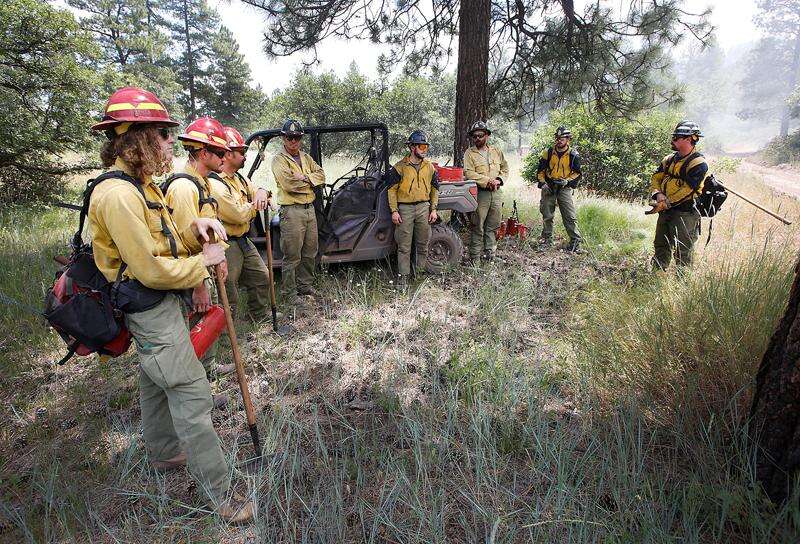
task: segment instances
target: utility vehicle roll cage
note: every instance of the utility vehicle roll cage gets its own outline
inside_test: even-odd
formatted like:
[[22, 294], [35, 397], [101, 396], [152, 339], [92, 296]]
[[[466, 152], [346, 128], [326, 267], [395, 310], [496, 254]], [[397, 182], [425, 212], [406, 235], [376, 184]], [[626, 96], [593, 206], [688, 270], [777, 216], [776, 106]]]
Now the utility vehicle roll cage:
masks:
[[[324, 167], [322, 135], [327, 134], [355, 132], [370, 132], [370, 146], [365, 155], [355, 167], [331, 183], [326, 185], [327, 190], [326, 201], [329, 201], [335, 192], [338, 183], [353, 176], [358, 176], [361, 170], [361, 175], [372, 174], [379, 178], [389, 170], [389, 159], [388, 142], [389, 136], [388, 127], [383, 123], [364, 123], [356, 124], [321, 126], [310, 126], [304, 128], [304, 135], [309, 138], [308, 152], [311, 156], [320, 166]], [[255, 132], [247, 138], [246, 142], [248, 146], [255, 142], [259, 142], [258, 154], [248, 172], [250, 179], [261, 165], [265, 155], [266, 147], [273, 138], [280, 137], [280, 129], [270, 129]], [[366, 158], [365, 166], [360, 166]], [[380, 145], [380, 152], [375, 148]]]

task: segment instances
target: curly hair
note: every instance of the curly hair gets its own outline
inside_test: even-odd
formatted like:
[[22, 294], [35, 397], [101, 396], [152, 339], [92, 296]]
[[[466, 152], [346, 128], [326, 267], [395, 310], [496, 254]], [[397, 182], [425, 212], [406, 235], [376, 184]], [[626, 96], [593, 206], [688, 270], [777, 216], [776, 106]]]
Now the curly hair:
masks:
[[171, 169], [171, 162], [162, 150], [161, 144], [162, 140], [157, 128], [151, 125], [132, 125], [128, 131], [120, 135], [116, 135], [102, 146], [100, 155], [102, 163], [106, 167], [112, 166], [117, 158], [124, 160], [133, 171], [134, 177], [141, 179], [147, 175], [156, 176], [164, 174]]

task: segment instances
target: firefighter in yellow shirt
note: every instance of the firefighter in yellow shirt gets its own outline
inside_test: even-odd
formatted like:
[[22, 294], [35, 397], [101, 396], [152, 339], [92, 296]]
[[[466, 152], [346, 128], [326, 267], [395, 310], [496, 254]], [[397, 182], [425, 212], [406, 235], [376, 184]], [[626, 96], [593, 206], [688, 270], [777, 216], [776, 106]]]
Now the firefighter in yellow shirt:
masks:
[[251, 222], [259, 211], [265, 210], [270, 204], [270, 196], [266, 189], [256, 187], [239, 172], [244, 165], [246, 152], [248, 148], [241, 134], [234, 127], [224, 127], [227, 143], [230, 150], [225, 154], [221, 173], [210, 173], [211, 194], [218, 204], [217, 215], [227, 232], [229, 246], [225, 253], [228, 266], [228, 278], [226, 282], [226, 289], [232, 310], [235, 314], [238, 304], [238, 286], [244, 286], [248, 295], [248, 308], [250, 317], [256, 321], [261, 321], [267, 317], [270, 303], [268, 277], [268, 270], [258, 251], [248, 236]]
[[681, 121], [676, 127], [672, 136], [671, 146], [674, 152], [663, 159], [651, 179], [651, 192], [658, 214], [654, 244], [655, 253], [653, 260], [654, 267], [663, 270], [669, 266], [674, 251], [677, 266], [691, 265], [700, 222], [700, 214], [695, 206], [695, 200], [702, 192], [705, 180], [708, 175], [708, 166], [704, 157], [694, 149], [702, 134], [699, 126], [691, 121]]
[[277, 200], [280, 207], [280, 247], [283, 254], [282, 277], [282, 290], [285, 300], [292, 306], [296, 301], [297, 295], [318, 296], [312, 285], [318, 249], [318, 230], [314, 205], [315, 195], [314, 188], [325, 184], [325, 173], [312, 157], [300, 149], [304, 131], [299, 121], [290, 119], [285, 122], [281, 131], [283, 148], [274, 158], [271, 165], [277, 188]]
[[393, 222], [395, 226], [395, 239], [397, 246], [398, 272], [397, 283], [398, 289], [406, 289], [411, 271], [411, 256], [412, 242], [415, 250], [415, 271], [423, 271], [426, 265], [429, 241], [431, 234], [431, 225], [437, 221], [439, 177], [432, 163], [426, 158], [429, 147], [426, 134], [420, 130], [414, 130], [406, 142], [410, 153], [400, 161], [387, 173], [386, 180], [389, 187], [387, 194]]
[[469, 260], [474, 261], [481, 257], [491, 261], [494, 257], [497, 245], [495, 233], [500, 224], [501, 218], [502, 199], [501, 188], [508, 176], [509, 168], [502, 150], [487, 143], [491, 132], [484, 121], [478, 121], [471, 126], [469, 134], [474, 144], [465, 151], [463, 161], [465, 179], [475, 181], [478, 187], [478, 207], [471, 217], [471, 233], [469, 247]]
[[211, 419], [212, 404], [210, 387], [204, 369], [195, 355], [183, 317], [178, 291], [193, 289], [208, 278], [208, 267], [224, 262], [224, 248], [221, 243], [207, 244], [210, 231], [223, 240], [226, 232], [217, 220], [197, 217], [181, 230], [170, 215], [161, 190], [153, 181], [153, 176], [163, 175], [171, 165], [174, 138], [169, 129], [176, 125], [156, 95], [139, 88], [125, 87], [113, 93], [106, 104], [104, 119], [91, 128], [105, 132], [108, 139], [101, 151], [102, 163], [111, 170], [109, 177], [97, 185], [90, 198], [88, 218], [95, 262], [107, 280], [115, 281], [122, 271], [119, 293], [130, 295], [124, 308], [126, 325], [134, 338], [139, 364], [139, 385], [143, 436], [151, 463], [160, 471], [186, 466], [222, 517], [239, 523], [253, 518], [253, 503], [231, 493], [230, 473]]
[[[202, 117], [190, 123], [178, 138], [189, 155], [182, 171], [169, 176], [162, 187], [168, 205], [178, 227], [182, 229], [194, 219], [201, 217], [217, 219], [217, 203], [212, 196], [208, 174], [221, 171], [223, 158], [228, 149], [223, 126], [216, 120], [209, 117]], [[190, 327], [199, 322], [217, 298], [214, 282], [210, 279], [192, 292], [192, 301]], [[208, 374], [229, 374], [235, 371], [234, 364], [220, 365], [216, 363], [217, 342], [215, 342], [206, 352], [201, 361]], [[214, 400], [216, 408], [222, 408], [228, 403], [227, 395], [215, 395]]]
[[573, 193], [581, 176], [580, 156], [570, 145], [572, 134], [568, 128], [561, 126], [556, 129], [554, 146], [544, 150], [540, 157], [537, 173], [538, 186], [541, 190], [540, 205], [540, 210], [543, 220], [543, 227], [539, 246], [546, 247], [552, 245], [553, 237], [553, 223], [557, 205], [570, 240], [566, 250], [578, 253], [582, 239], [577, 227], [576, 211], [573, 197]]

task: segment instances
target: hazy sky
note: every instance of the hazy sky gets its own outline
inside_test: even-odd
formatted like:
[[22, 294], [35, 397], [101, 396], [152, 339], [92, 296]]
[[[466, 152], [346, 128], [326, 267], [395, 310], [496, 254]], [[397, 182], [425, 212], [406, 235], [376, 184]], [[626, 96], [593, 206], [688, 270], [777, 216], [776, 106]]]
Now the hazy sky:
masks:
[[[262, 39], [263, 24], [259, 11], [242, 4], [239, 0], [209, 0], [210, 4], [219, 10], [224, 24], [234, 32], [240, 44], [240, 50], [247, 58], [253, 72], [254, 78], [267, 91], [285, 87], [304, 60], [308, 61], [312, 58], [310, 54], [296, 54], [287, 58], [270, 60], [263, 54]], [[713, 7], [712, 23], [717, 29], [717, 40], [723, 48], [728, 49], [735, 45], [753, 40], [757, 36], [752, 20], [755, 10], [755, 0], [704, 0], [686, 3], [687, 9], [699, 9], [703, 6]], [[330, 40], [319, 48], [323, 69], [344, 73], [352, 62], [356, 62], [363, 73], [374, 76], [380, 48], [366, 42], [349, 42]], [[613, 0], [608, 4], [613, 5], [621, 0]]]

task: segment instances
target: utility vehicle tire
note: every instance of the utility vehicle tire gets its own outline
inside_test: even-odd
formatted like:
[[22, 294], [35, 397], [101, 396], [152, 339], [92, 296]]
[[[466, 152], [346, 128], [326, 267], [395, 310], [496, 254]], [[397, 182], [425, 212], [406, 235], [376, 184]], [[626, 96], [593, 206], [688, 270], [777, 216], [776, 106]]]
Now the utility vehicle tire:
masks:
[[463, 245], [462, 241], [458, 235], [448, 224], [439, 223], [432, 226], [431, 231], [431, 236], [428, 247], [428, 254], [426, 266], [426, 271], [430, 273], [440, 273], [449, 267], [455, 267], [460, 263], [463, 249]]

